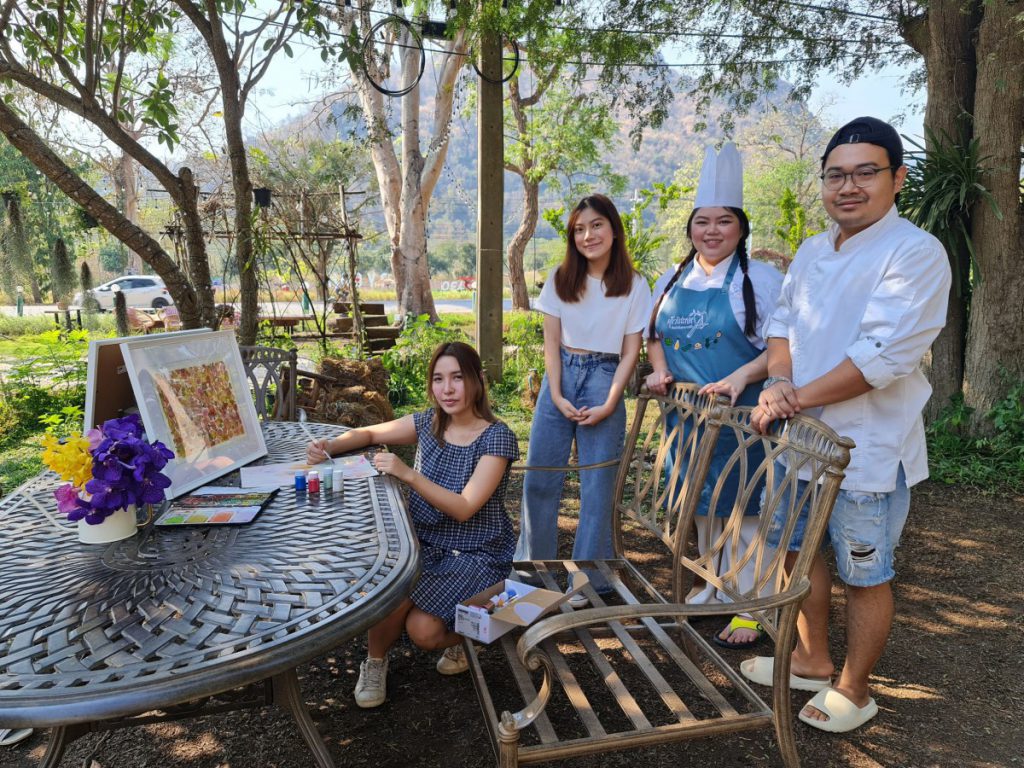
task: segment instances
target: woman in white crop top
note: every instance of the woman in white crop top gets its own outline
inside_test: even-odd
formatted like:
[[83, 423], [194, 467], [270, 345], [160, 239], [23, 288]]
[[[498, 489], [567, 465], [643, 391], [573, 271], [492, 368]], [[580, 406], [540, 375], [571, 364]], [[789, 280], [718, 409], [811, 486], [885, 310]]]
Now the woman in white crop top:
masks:
[[[613, 202], [603, 195], [591, 195], [581, 200], [569, 217], [567, 250], [563, 262], [549, 276], [535, 307], [544, 313], [545, 371], [531, 429], [527, 466], [558, 466], [567, 464], [572, 442], [576, 440], [579, 463], [585, 465], [619, 458], [626, 428], [623, 391], [639, 357], [642, 332], [647, 323], [651, 294], [646, 281], [633, 268], [627, 252], [623, 224]], [[562, 472], [527, 472], [524, 484], [520, 535], [516, 553], [516, 560], [557, 558], [557, 518], [564, 477]], [[616, 467], [581, 471], [581, 498], [579, 519], [572, 556], [575, 560], [600, 559], [612, 557], [611, 513]], [[587, 571], [598, 592], [609, 588], [599, 573]]]

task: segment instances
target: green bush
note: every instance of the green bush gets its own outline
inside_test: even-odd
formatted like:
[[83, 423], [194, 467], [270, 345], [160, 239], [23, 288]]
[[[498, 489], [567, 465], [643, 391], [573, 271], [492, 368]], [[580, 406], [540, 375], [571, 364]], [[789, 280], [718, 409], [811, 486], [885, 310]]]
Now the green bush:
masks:
[[992, 425], [992, 433], [984, 437], [972, 437], [965, 429], [974, 410], [964, 403], [962, 394], [958, 394], [951, 403], [927, 429], [930, 473], [933, 480], [949, 484], [960, 484], [975, 487], [987, 492], [1021, 492], [1024, 488], [1024, 380], [1008, 384], [1007, 395], [984, 416]]
[[504, 339], [505, 343], [505, 356], [501, 381], [496, 383], [493, 388], [496, 396], [511, 401], [520, 394], [532, 369], [539, 380], [544, 372], [543, 341], [543, 315], [538, 312], [516, 312], [508, 315], [507, 326]]
[[273, 326], [268, 318], [259, 322], [257, 330], [256, 344], [262, 346], [267, 346], [274, 347], [285, 350], [290, 350], [296, 348], [295, 341], [287, 331], [280, 327]]
[[[67, 431], [66, 427], [76, 430], [82, 429], [81, 412], [85, 394], [84, 385], [51, 389], [45, 386], [25, 384], [16, 387], [6, 383], [0, 390], [0, 449], [12, 447], [41, 431], [56, 418], [59, 433]], [[77, 422], [67, 416], [72, 412], [79, 414]]]
[[45, 425], [53, 422], [45, 420], [48, 415], [57, 415], [60, 425], [68, 421], [68, 408], [80, 408], [84, 402], [86, 371], [85, 354], [89, 337], [88, 331], [76, 331], [65, 334], [53, 329], [30, 340], [32, 355], [15, 361], [0, 380], [0, 447], [13, 445], [42, 430]]
[[426, 403], [426, 378], [430, 360], [434, 350], [440, 343], [456, 341], [469, 342], [468, 335], [444, 319], [434, 325], [427, 314], [415, 318], [408, 316], [405, 326], [393, 347], [385, 352], [382, 358], [383, 365], [389, 374], [389, 398], [393, 406]]
[[[0, 314], [0, 337], [18, 337], [36, 335], [52, 332], [58, 329], [51, 315], [28, 315], [21, 317], [4, 315]], [[94, 335], [109, 336], [113, 334], [114, 325], [112, 314], [108, 313], [90, 315], [84, 312], [82, 314], [83, 325]], [[63, 315], [60, 322], [63, 324]]]
[[51, 316], [47, 315], [35, 315], [20, 317], [14, 316], [0, 315], [0, 335], [10, 337], [41, 334], [55, 329], [55, 325]]

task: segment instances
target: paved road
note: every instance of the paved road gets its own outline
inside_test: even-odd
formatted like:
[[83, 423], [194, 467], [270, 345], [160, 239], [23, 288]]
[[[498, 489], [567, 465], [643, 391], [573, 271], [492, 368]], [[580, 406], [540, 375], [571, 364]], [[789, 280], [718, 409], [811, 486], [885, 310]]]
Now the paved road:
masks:
[[[473, 313], [473, 299], [447, 300], [435, 302], [439, 313]], [[279, 302], [274, 305], [265, 302], [260, 306], [268, 313], [275, 312], [279, 315], [303, 314], [300, 302], [293, 302], [283, 303]], [[54, 304], [34, 305], [26, 304], [24, 308], [24, 315], [29, 316], [41, 315], [46, 311], [53, 310], [57, 308]], [[2, 305], [0, 309], [0, 314], [11, 316], [16, 316], [16, 308], [12, 305]], [[394, 313], [397, 307], [397, 301], [385, 301], [385, 312]], [[503, 304], [504, 311], [510, 311], [512, 307], [511, 299], [504, 299]]]

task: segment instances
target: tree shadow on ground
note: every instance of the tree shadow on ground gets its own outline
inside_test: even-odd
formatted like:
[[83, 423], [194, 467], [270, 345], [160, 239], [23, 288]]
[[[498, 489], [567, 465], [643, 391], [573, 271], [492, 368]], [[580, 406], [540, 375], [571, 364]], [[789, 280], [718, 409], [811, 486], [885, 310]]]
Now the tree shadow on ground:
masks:
[[[1021, 651], [1024, 590], [1018, 558], [1024, 538], [1019, 524], [1024, 514], [1024, 498], [991, 498], [975, 491], [927, 484], [915, 488], [912, 511], [899, 553], [896, 620], [890, 643], [873, 679], [880, 715], [860, 731], [843, 735], [824, 734], [798, 723], [796, 734], [802, 765], [817, 768], [930, 768], [1022, 766], [1019, 723], [1024, 722], [1024, 680]], [[360, 710], [350, 698], [366, 646], [360, 638], [298, 669], [304, 698], [338, 766], [386, 768], [483, 768], [496, 765], [469, 676], [440, 677], [433, 667], [438, 654], [420, 652], [404, 642], [392, 652], [388, 702], [377, 710]], [[313, 760], [288, 715], [272, 707], [113, 732], [98, 746], [99, 735], [89, 735], [69, 747], [62, 766], [79, 766], [98, 745], [92, 768], [179, 766], [183, 768], [308, 768]], [[557, 768], [670, 768], [686, 765], [727, 768], [783, 765], [771, 731], [761, 732], [551, 763]], [[43, 756], [48, 736], [41, 731], [19, 746], [0, 749], [0, 768], [35, 766]], [[840, 662], [844, 625], [842, 591], [833, 588], [832, 639], [836, 662]], [[563, 549], [568, 552], [575, 511], [568, 503], [561, 524]], [[520, 477], [510, 491], [511, 508], [517, 514]], [[792, 703], [795, 713], [811, 694], [794, 692]], [[709, 634], [720, 629], [720, 621], [706, 621], [699, 628]], [[568, 487], [567, 498], [579, 498], [574, 488]]]

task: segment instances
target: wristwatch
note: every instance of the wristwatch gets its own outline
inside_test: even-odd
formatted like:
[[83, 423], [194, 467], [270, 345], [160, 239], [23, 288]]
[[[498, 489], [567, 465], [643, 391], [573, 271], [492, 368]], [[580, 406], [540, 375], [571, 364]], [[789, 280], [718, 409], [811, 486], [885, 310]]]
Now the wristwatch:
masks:
[[792, 380], [787, 377], [783, 376], [769, 376], [763, 383], [762, 389], [767, 389], [776, 384], [782, 382], [792, 384]]

